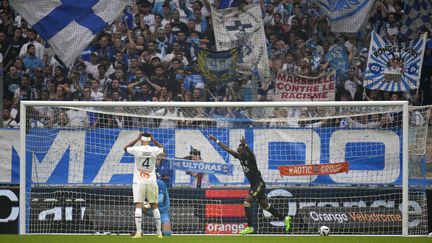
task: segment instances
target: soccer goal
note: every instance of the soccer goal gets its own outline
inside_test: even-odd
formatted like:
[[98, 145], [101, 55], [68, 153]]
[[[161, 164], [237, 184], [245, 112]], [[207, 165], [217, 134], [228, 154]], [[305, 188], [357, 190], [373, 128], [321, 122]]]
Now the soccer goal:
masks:
[[[160, 158], [159, 176], [167, 183], [171, 200], [170, 211], [171, 230], [175, 234], [236, 234], [246, 226], [242, 201], [248, 193], [249, 185], [239, 161], [219, 147], [208, 135], [212, 135], [236, 151], [242, 136], [254, 153], [259, 169], [266, 184], [266, 192], [269, 202], [283, 214], [293, 216], [293, 226], [289, 233], [284, 232], [283, 223], [257, 205], [253, 206], [255, 228], [258, 234], [276, 235], [281, 234], [309, 235], [317, 233], [320, 226], [326, 225], [334, 235], [425, 235], [427, 231], [427, 214], [424, 171], [427, 133], [430, 111], [429, 107], [409, 107], [406, 101], [380, 102], [215, 102], [52, 102], [22, 101], [20, 109], [21, 136], [20, 191], [20, 234], [80, 233], [93, 234], [129, 234], [135, 232], [132, 192], [133, 157], [123, 151], [123, 147], [138, 136], [140, 132], [149, 132], [165, 147], [165, 155]], [[142, 228], [145, 233], [154, 233], [152, 219], [148, 216]]]

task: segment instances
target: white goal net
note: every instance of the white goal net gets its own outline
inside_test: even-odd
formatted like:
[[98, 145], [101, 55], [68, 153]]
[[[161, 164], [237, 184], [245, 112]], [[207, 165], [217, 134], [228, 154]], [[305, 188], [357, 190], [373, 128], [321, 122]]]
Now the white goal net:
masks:
[[[430, 113], [429, 107], [409, 107], [403, 102], [368, 102], [258, 103], [205, 103], [169, 102], [165, 103], [81, 102], [22, 102], [21, 129], [22, 148], [21, 175], [25, 175], [21, 180], [21, 233], [54, 233], [127, 234], [135, 232], [132, 192], [133, 157], [123, 151], [124, 146], [136, 138], [140, 132], [149, 132], [165, 147], [165, 155], [160, 157], [157, 174], [167, 185], [170, 198], [170, 221], [173, 234], [236, 234], [246, 226], [243, 200], [249, 192], [249, 183], [239, 162], [208, 137], [212, 134], [221, 142], [236, 150], [243, 136], [255, 156], [258, 166], [266, 185], [266, 192], [269, 202], [284, 215], [293, 217], [293, 226], [288, 234], [316, 234], [319, 227], [326, 224], [334, 235], [424, 235], [427, 231], [427, 212], [425, 192], [425, 169], [426, 139]], [[255, 204], [252, 209], [254, 226], [258, 234], [287, 234], [281, 221]], [[155, 232], [152, 217], [147, 217], [142, 227], [145, 233]]]

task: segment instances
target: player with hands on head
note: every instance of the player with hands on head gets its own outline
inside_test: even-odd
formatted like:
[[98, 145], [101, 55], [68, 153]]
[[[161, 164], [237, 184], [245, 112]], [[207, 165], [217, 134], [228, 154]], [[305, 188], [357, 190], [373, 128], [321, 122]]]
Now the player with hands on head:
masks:
[[253, 219], [252, 206], [254, 201], [258, 202], [262, 208], [269, 212], [274, 216], [280, 219], [285, 225], [285, 231], [288, 232], [291, 226], [292, 217], [288, 216], [284, 216], [276, 209], [268, 203], [267, 197], [265, 193], [266, 188], [265, 183], [258, 168], [256, 160], [255, 155], [252, 151], [248, 146], [244, 137], [240, 138], [240, 143], [236, 151], [232, 149], [223, 143], [218, 140], [215, 136], [209, 134], [209, 138], [217, 143], [220, 147], [239, 160], [242, 167], [244, 173], [250, 183], [250, 188], [249, 195], [245, 198], [244, 202], [244, 206], [248, 227], [241, 231], [240, 234], [250, 234], [255, 233], [252, 220]]
[[[139, 136], [124, 147], [124, 150], [128, 153], [134, 155], [135, 159], [134, 167], [133, 186], [133, 195], [135, 207], [135, 220], [137, 231], [133, 238], [141, 238], [142, 232], [142, 218], [143, 212], [142, 210], [144, 201], [147, 200], [151, 207], [156, 226], [158, 238], [163, 238], [161, 230], [161, 216], [158, 207], [158, 188], [155, 170], [157, 157], [164, 152], [163, 146], [154, 138], [152, 134], [144, 132], [139, 134]], [[141, 141], [141, 146], [133, 146], [139, 141]], [[153, 142], [155, 146], [151, 146], [149, 142]]]

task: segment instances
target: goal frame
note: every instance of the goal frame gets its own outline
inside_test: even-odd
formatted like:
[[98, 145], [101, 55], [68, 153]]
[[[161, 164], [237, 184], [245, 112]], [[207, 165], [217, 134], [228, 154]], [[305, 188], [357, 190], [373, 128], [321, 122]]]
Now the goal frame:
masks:
[[176, 107], [180, 108], [195, 107], [312, 107], [335, 106], [344, 107], [367, 106], [398, 106], [402, 107], [402, 133], [403, 137], [402, 144], [402, 203], [402, 236], [408, 236], [408, 229], [409, 175], [409, 153], [408, 149], [409, 117], [409, 106], [408, 101], [350, 101], [346, 102], [336, 101], [316, 101], [286, 102], [115, 102], [99, 101], [95, 102], [65, 101], [20, 101], [20, 119], [21, 123], [20, 130], [20, 185], [19, 206], [20, 210], [19, 219], [19, 234], [23, 235], [27, 233], [28, 225], [26, 225], [27, 208], [26, 207], [26, 178], [27, 174], [26, 161], [26, 108], [32, 106], [47, 106], [58, 107], [62, 106], [79, 107], [92, 107], [96, 106], [103, 107]]

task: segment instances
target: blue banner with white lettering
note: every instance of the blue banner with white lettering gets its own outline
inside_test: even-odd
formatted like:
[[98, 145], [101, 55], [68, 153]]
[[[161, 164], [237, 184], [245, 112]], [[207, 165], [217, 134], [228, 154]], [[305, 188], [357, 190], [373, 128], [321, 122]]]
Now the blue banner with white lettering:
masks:
[[227, 164], [217, 163], [198, 161], [188, 160], [174, 159], [170, 159], [172, 169], [184, 171], [203, 173], [214, 174], [232, 175], [233, 169], [233, 165], [231, 164]]
[[[211, 134], [236, 151], [242, 136], [256, 156], [257, 164], [267, 185], [306, 184], [378, 184], [400, 184], [402, 172], [402, 136], [400, 130], [366, 129], [345, 129], [321, 127], [313, 129], [303, 129], [287, 128], [283, 129], [225, 128], [191, 129], [159, 129], [155, 128], [147, 130], [164, 146], [167, 160], [189, 156], [191, 147], [201, 151], [202, 163], [192, 163], [181, 159], [178, 164], [172, 164], [172, 180], [174, 185], [189, 185], [190, 177], [185, 170], [209, 173], [210, 185], [249, 185], [239, 161], [207, 137]], [[50, 128], [33, 130], [26, 137], [28, 179], [32, 179], [33, 183], [64, 184], [131, 184], [134, 170], [134, 158], [123, 150], [124, 146], [136, 138], [139, 134], [139, 130], [111, 129], [63, 130]], [[0, 182], [6, 184], [19, 181], [19, 143], [19, 130], [3, 129], [0, 134], [0, 139], [2, 160], [0, 160]], [[282, 165], [323, 164], [348, 161], [349, 172], [340, 174], [309, 176], [281, 177], [278, 168]], [[417, 156], [415, 161], [410, 161], [410, 168], [414, 168], [410, 173], [411, 184], [424, 184], [424, 156]]]

